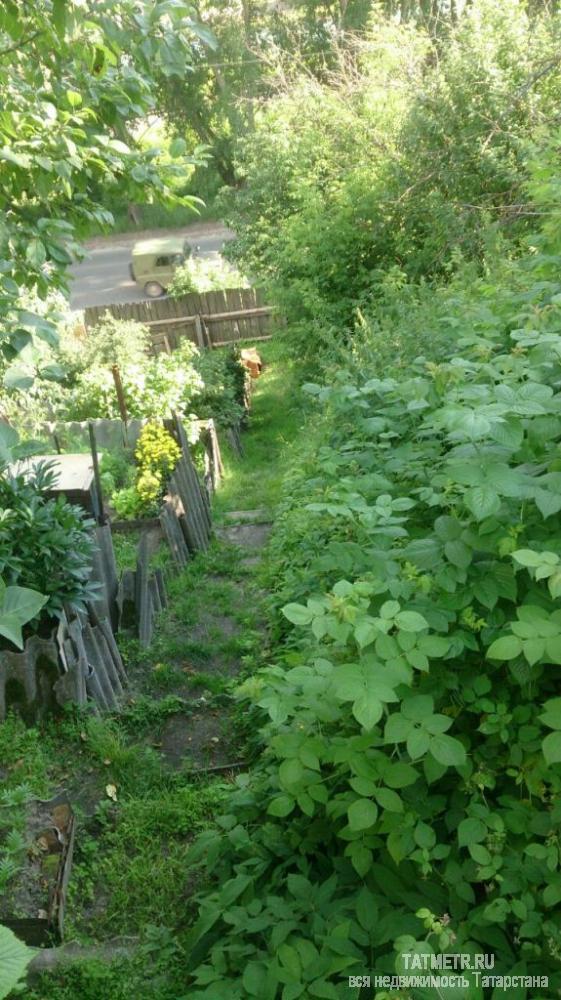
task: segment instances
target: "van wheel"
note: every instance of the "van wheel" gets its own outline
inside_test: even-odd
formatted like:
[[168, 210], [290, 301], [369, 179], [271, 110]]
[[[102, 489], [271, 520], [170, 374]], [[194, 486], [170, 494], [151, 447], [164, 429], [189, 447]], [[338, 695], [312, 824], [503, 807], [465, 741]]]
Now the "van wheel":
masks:
[[162, 296], [164, 293], [164, 289], [161, 284], [156, 281], [150, 281], [145, 284], [144, 290], [146, 294], [149, 298], [154, 298]]

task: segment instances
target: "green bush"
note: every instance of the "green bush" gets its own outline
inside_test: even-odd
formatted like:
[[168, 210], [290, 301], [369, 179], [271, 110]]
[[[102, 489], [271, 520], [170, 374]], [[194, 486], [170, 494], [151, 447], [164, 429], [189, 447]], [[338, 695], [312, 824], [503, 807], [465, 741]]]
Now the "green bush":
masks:
[[37, 378], [32, 388], [25, 392], [15, 390], [7, 393], [1, 402], [2, 410], [12, 422], [35, 429], [46, 420], [80, 421], [97, 418], [119, 418], [121, 414], [112, 370], [113, 364], [118, 366], [128, 416], [136, 418], [167, 418], [175, 410], [188, 422], [203, 384], [195, 366], [198, 355], [197, 348], [185, 338], [174, 353], [151, 356], [146, 352], [148, 329], [134, 321], [123, 321], [107, 316], [101, 324], [86, 335], [80, 327], [63, 337], [60, 351], [50, 350], [49, 358], [61, 369], [60, 382], [54, 392], [52, 380]]
[[[186, 418], [192, 411], [194, 401], [202, 388], [202, 382], [194, 367], [197, 350], [187, 339], [183, 339], [178, 349], [171, 354], [143, 355], [137, 361], [124, 364], [119, 370], [127, 411], [130, 417], [143, 418], [167, 418], [174, 410]], [[97, 359], [78, 375], [57, 409], [57, 415], [64, 420], [83, 420], [98, 417], [119, 418], [120, 413], [114, 381], [111, 370], [101, 359]]]
[[194, 292], [201, 293], [217, 290], [249, 287], [247, 281], [239, 271], [222, 259], [204, 258], [190, 258], [185, 264], [177, 269], [168, 290], [171, 297], [177, 297]]
[[61, 361], [67, 368], [83, 371], [92, 366], [102, 366], [110, 368], [115, 365], [121, 369], [142, 366], [150, 344], [150, 333], [148, 327], [134, 320], [124, 320], [115, 318], [108, 310], [101, 321], [94, 327], [87, 331], [67, 331], [61, 340], [59, 349]]
[[148, 505], [148, 507], [139, 493], [136, 485], [134, 485], [117, 490], [112, 494], [110, 502], [118, 518], [124, 520], [134, 520], [150, 514], [154, 505]]
[[[432, 300], [407, 288], [391, 293], [326, 386], [307, 385], [319, 413], [305, 446], [302, 465], [290, 474], [274, 537], [271, 576], [279, 625], [276, 663], [245, 682], [240, 692], [249, 720], [261, 730], [263, 757], [251, 775], [240, 777], [218, 831], [206, 833], [190, 854], [193, 862], [206, 858], [217, 888], [202, 895], [199, 919], [192, 933], [193, 995], [220, 998], [337, 997], [358, 995], [344, 985], [347, 975], [404, 973], [404, 954], [493, 952], [494, 975], [549, 976], [549, 984], [521, 982], [532, 997], [549, 997], [560, 989], [561, 876], [559, 842], [561, 819], [561, 544], [558, 533], [561, 508], [561, 298], [559, 218], [552, 212], [530, 255], [476, 279], [468, 269]], [[559, 188], [554, 139], [550, 158], [542, 154], [534, 196], [549, 204]], [[485, 983], [472, 977], [454, 996], [483, 1000]], [[418, 329], [437, 331], [433, 353], [419, 354]], [[403, 363], [384, 362], [391, 341], [406, 347]]]
[[241, 362], [238, 349], [225, 347], [219, 350], [204, 351], [200, 353], [195, 363], [204, 385], [196, 402], [197, 415], [202, 419], [212, 418], [221, 426], [231, 426], [239, 424], [245, 414], [244, 402], [246, 389], [247, 373]]
[[30, 588], [48, 597], [39, 618], [26, 627], [36, 630], [44, 617], [56, 617], [60, 615], [65, 604], [76, 610], [84, 609], [85, 603], [95, 595], [94, 585], [89, 582], [94, 544], [92, 532], [93, 522], [77, 507], [66, 502], [63, 498], [47, 499], [46, 492], [53, 484], [56, 478], [46, 462], [31, 474], [13, 476], [6, 472], [0, 474], [0, 575], [7, 585]]
[[520, 0], [480, 0], [470, 5], [444, 38], [431, 41], [423, 29], [374, 17], [370, 31], [326, 83], [297, 78], [257, 109], [255, 130], [240, 144], [239, 171], [245, 182], [231, 196], [227, 218], [239, 237], [226, 251], [245, 271], [268, 285], [269, 294], [288, 321], [287, 337], [295, 353], [314, 364], [328, 338], [348, 339], [356, 326], [357, 310], [368, 311], [390, 269], [397, 268], [410, 280], [448, 278], [464, 260], [485, 261], [489, 223], [515, 243], [534, 221], [526, 190], [526, 146], [555, 115], [561, 93], [557, 59], [561, 30], [561, 19], [546, 9], [532, 18]]
[[100, 468], [101, 482], [103, 493], [109, 497], [118, 490], [131, 485], [134, 477], [134, 465], [132, 459], [132, 455], [124, 449], [117, 451], [105, 451], [101, 457]]

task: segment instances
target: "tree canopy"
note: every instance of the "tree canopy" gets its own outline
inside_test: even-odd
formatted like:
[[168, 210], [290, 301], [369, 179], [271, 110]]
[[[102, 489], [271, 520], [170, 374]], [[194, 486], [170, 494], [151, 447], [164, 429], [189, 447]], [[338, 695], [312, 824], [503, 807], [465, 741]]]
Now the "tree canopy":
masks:
[[[51, 341], [55, 334], [50, 322], [21, 307], [21, 292], [36, 294], [43, 299], [51, 289], [64, 285], [66, 268], [79, 251], [79, 236], [93, 220], [110, 222], [99, 195], [117, 185], [133, 200], [174, 199], [168, 181], [179, 170], [186, 170], [185, 142], [176, 143], [172, 150], [176, 159], [163, 170], [157, 150], [143, 150], [131, 140], [129, 126], [155, 108], [155, 77], [182, 74], [190, 67], [195, 49], [214, 45], [210, 32], [199, 22], [194, 6], [179, 0], [81, 0], [6, 0], [0, 11], [0, 90], [3, 100], [0, 116], [0, 282], [1, 350], [8, 359], [14, 359], [35, 335]], [[7, 380], [17, 381], [17, 368]]]

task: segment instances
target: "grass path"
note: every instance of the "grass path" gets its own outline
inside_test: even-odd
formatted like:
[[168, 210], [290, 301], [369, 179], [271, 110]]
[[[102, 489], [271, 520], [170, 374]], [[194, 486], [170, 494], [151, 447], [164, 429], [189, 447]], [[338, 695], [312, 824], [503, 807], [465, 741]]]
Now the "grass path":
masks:
[[[284, 474], [283, 454], [298, 433], [301, 417], [293, 375], [283, 363], [281, 347], [273, 340], [261, 350], [267, 367], [255, 386], [250, 424], [243, 438], [245, 454], [241, 460], [224, 447], [225, 481], [214, 506], [217, 534], [208, 553], [196, 557], [170, 586], [170, 602], [150, 649], [142, 653], [134, 642], [124, 646], [133, 691], [124, 712], [114, 718], [84, 717], [74, 713], [41, 729], [27, 730], [14, 718], [0, 728], [0, 754], [9, 788], [25, 787], [40, 797], [57, 788], [66, 787], [80, 819], [69, 899], [67, 937], [87, 943], [108, 943], [123, 934], [133, 936], [134, 957], [117, 959], [111, 966], [101, 959], [75, 963], [55, 973], [43, 975], [23, 996], [36, 1000], [185, 1000], [182, 937], [191, 920], [194, 885], [184, 859], [190, 841], [212, 818], [228, 792], [231, 775], [209, 773], [207, 769], [226, 765], [246, 755], [243, 720], [238, 719], [231, 693], [239, 679], [254, 671], [268, 652], [260, 585], [261, 547], [267, 528], [244, 523], [240, 528], [228, 512], [262, 509], [270, 519]], [[107, 792], [114, 787], [116, 801]]]
[[265, 365], [264, 372], [256, 382], [253, 393], [250, 426], [243, 439], [244, 456], [241, 460], [233, 455], [228, 447], [224, 447], [225, 469], [224, 483], [216, 499], [215, 513], [219, 518], [225, 511], [248, 510], [264, 508], [271, 514], [278, 500], [285, 469], [283, 454], [297, 436], [302, 422], [302, 413], [293, 370], [283, 356], [282, 341], [273, 340], [257, 346]]

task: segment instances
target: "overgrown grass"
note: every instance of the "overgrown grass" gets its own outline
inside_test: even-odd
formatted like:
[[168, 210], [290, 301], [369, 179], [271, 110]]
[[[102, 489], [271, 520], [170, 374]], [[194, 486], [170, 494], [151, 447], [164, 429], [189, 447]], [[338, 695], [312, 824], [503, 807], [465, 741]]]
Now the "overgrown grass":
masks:
[[283, 457], [299, 433], [304, 415], [302, 394], [299, 389], [294, 364], [286, 358], [281, 331], [270, 341], [257, 343], [256, 346], [265, 364], [263, 375], [255, 381], [248, 427], [242, 437], [244, 454], [242, 458], [233, 454], [227, 443], [223, 449], [225, 471], [224, 482], [215, 502], [215, 511], [219, 515], [227, 511], [267, 508], [270, 512], [278, 501], [287, 463]]
[[116, 562], [119, 573], [127, 569], [134, 569], [136, 564], [140, 532], [138, 529], [130, 532], [113, 532], [112, 536]]
[[[140, 938], [132, 959], [119, 959], [110, 967], [99, 961], [86, 961], [47, 976], [25, 994], [29, 1000], [149, 1000], [179, 1000], [185, 983], [184, 934], [193, 917], [194, 884], [184, 856], [196, 832], [211, 822], [227, 787], [223, 782], [194, 779], [187, 764], [174, 771], [162, 756], [160, 745], [166, 721], [175, 716], [189, 724], [190, 717], [201, 711], [201, 694], [210, 713], [221, 712], [229, 733], [242, 749], [249, 736], [230, 696], [238, 679], [253, 672], [266, 653], [265, 638], [260, 628], [261, 596], [256, 588], [256, 566], [243, 564], [244, 551], [216, 538], [207, 552], [198, 555], [168, 584], [169, 605], [159, 621], [152, 644], [145, 650], [133, 639], [121, 643], [133, 689], [128, 703], [119, 717], [92, 717], [72, 710], [57, 721], [28, 730], [14, 717], [0, 728], [0, 757], [11, 788], [27, 782], [33, 793], [45, 797], [56, 788], [66, 787], [79, 819], [74, 865], [67, 907], [67, 936], [87, 943], [126, 933]], [[217, 498], [215, 514], [236, 508], [274, 507], [284, 472], [283, 455], [297, 435], [302, 417], [294, 371], [284, 365], [281, 341], [259, 345], [267, 368], [256, 384], [249, 427], [244, 436], [245, 457], [240, 459], [226, 453], [226, 483]], [[135, 535], [119, 535], [118, 560], [121, 568], [133, 565], [138, 540]]]
[[185, 855], [194, 833], [207, 823], [222, 794], [221, 784], [190, 784], [180, 775], [174, 780], [170, 776], [156, 787], [145, 787], [139, 775], [139, 789], [115, 803], [107, 797], [97, 807], [89, 834], [81, 839], [73, 874], [70, 899], [71, 932], [95, 938], [124, 933], [137, 933], [149, 924], [177, 927], [183, 924], [191, 905]]

